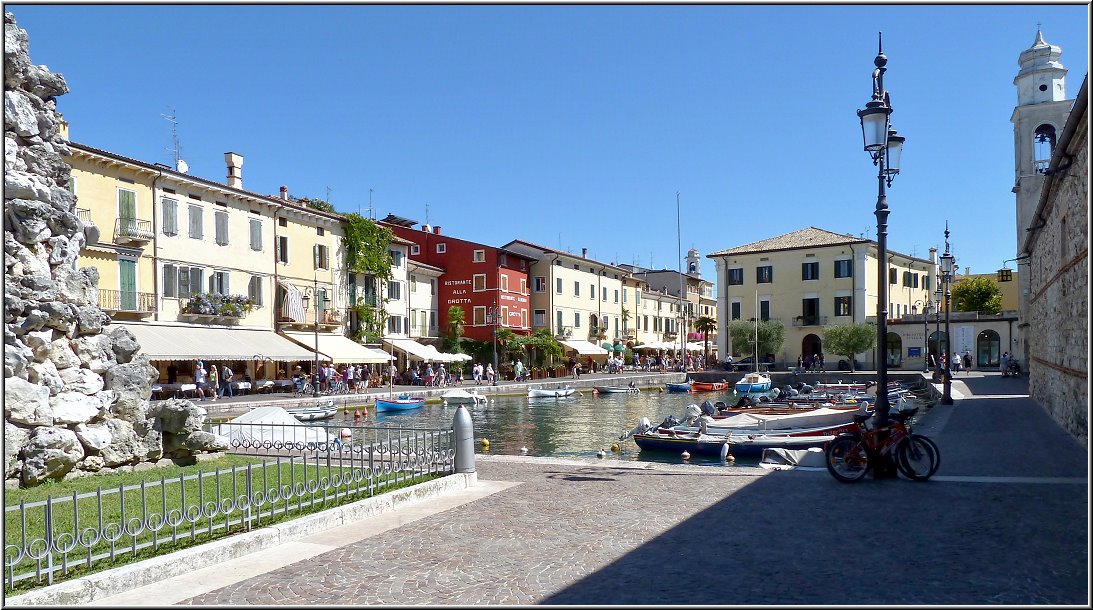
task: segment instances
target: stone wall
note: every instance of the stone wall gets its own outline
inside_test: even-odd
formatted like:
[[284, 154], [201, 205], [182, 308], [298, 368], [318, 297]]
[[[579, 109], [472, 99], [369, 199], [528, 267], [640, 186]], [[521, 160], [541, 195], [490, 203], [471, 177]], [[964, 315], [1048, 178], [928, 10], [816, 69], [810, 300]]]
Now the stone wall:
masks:
[[[1071, 166], [1053, 175], [1042, 220], [1030, 251], [1030, 328], [1028, 333], [1030, 349], [1029, 380], [1030, 395], [1082, 443], [1088, 446], [1088, 352], [1088, 175], [1087, 108], [1079, 94], [1079, 103], [1075, 105], [1073, 120], [1078, 122], [1071, 141], [1059, 143], [1070, 158]], [[1058, 165], [1066, 165], [1067, 157], [1062, 155]]]
[[131, 333], [121, 328], [110, 329], [110, 319], [97, 305], [98, 271], [94, 268], [77, 269], [77, 257], [86, 240], [85, 229], [76, 212], [76, 199], [67, 189], [71, 168], [63, 158], [70, 154], [66, 141], [58, 134], [62, 116], [56, 111], [56, 97], [69, 91], [62, 75], [30, 63], [27, 36], [10, 13], [4, 15], [5, 38], [4, 91], [5, 148], [4, 257], [5, 279], [4, 308], [4, 479], [27, 486], [68, 475], [125, 467], [164, 458], [164, 433], [170, 438], [168, 456], [183, 459], [200, 450], [224, 449], [223, 439], [205, 439], [202, 447], [175, 437], [199, 429], [205, 410], [189, 405], [172, 405], [171, 410], [189, 409], [194, 417], [156, 417], [162, 407], [149, 412], [150, 387], [157, 374]]

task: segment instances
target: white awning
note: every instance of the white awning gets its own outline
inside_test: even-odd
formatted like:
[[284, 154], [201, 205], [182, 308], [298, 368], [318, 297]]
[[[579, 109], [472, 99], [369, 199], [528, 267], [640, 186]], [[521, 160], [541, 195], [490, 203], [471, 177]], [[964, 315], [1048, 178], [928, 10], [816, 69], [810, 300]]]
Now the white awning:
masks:
[[588, 341], [582, 340], [571, 340], [562, 340], [558, 342], [563, 345], [577, 352], [582, 355], [608, 355], [608, 351]]
[[236, 360], [269, 359], [277, 361], [307, 361], [313, 359], [313, 352], [300, 346], [270, 330], [260, 329], [217, 328], [189, 325], [114, 324], [125, 328], [133, 333], [141, 347], [141, 351], [153, 360]]
[[[388, 363], [392, 356], [386, 352], [364, 346], [343, 335], [324, 333], [318, 333], [318, 343], [320, 358], [335, 363], [362, 363], [366, 364], [381, 363]], [[303, 332], [284, 332], [285, 336], [309, 350], [313, 350], [315, 343], [315, 333]]]
[[282, 316], [296, 322], [303, 322], [305, 318], [301, 292], [291, 283], [285, 280], [278, 279], [278, 283], [286, 292], [281, 311]]
[[409, 339], [383, 339], [383, 342], [406, 353], [407, 357], [412, 360], [435, 361], [440, 361], [439, 354], [432, 346], [426, 346]]

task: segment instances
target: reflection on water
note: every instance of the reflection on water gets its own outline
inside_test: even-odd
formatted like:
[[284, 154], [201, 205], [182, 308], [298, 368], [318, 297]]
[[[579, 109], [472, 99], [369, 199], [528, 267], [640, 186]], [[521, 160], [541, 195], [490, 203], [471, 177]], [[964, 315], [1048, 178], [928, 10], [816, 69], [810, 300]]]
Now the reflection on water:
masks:
[[[489, 454], [522, 455], [521, 448], [526, 447], [528, 456], [595, 458], [601, 448], [608, 452], [604, 460], [650, 461], [680, 464], [681, 458], [674, 453], [641, 452], [632, 439], [620, 442], [618, 437], [632, 429], [643, 416], [657, 424], [669, 415], [682, 416], [688, 405], [706, 400], [734, 405], [740, 397], [732, 392], [666, 393], [645, 390], [637, 394], [615, 394], [593, 395], [590, 390], [582, 390], [581, 394], [562, 399], [531, 399], [521, 396], [494, 397], [485, 405], [467, 405], [473, 419], [476, 451], [482, 452], [481, 439], [489, 439]], [[456, 407], [439, 404], [427, 404], [422, 408], [409, 411], [370, 413], [377, 424], [422, 427], [449, 427], [452, 423]], [[722, 465], [718, 458], [691, 457], [690, 464]], [[611, 452], [614, 443], [621, 445], [619, 453]], [[342, 418], [340, 412], [334, 422]]]

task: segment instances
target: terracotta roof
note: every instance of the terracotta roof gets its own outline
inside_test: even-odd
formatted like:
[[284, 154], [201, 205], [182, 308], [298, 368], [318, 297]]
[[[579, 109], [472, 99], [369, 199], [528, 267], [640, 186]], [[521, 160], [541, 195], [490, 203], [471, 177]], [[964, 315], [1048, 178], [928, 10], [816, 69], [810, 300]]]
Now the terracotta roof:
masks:
[[744, 245], [707, 254], [707, 258], [711, 258], [725, 255], [757, 253], [775, 251], [859, 243], [872, 243], [872, 240], [856, 237], [852, 235], [835, 233], [814, 227], [808, 227], [803, 229]]

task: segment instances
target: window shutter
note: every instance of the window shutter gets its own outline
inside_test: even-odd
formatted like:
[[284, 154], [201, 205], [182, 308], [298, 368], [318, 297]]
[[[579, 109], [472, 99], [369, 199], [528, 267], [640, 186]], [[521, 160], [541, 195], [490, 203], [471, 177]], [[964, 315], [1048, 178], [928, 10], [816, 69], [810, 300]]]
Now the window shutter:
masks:
[[203, 239], [203, 210], [197, 206], [191, 206], [190, 209], [189, 219], [190, 223], [189, 232], [189, 237], [196, 239]]
[[250, 234], [251, 249], [259, 252], [262, 248], [261, 221], [252, 219], [250, 223], [251, 236]]
[[219, 274], [222, 285], [220, 286], [221, 290], [221, 294], [230, 294], [229, 279], [230, 281], [229, 272], [223, 272]]
[[320, 246], [316, 244], [317, 245], [313, 245], [313, 259], [315, 269], [320, 269], [320, 249], [319, 251]]
[[178, 293], [178, 274], [177, 267], [172, 264], [165, 264], [163, 267], [163, 278], [162, 282], [163, 290], [163, 296], [168, 297], [176, 297]]
[[190, 284], [191, 294], [199, 294], [203, 285], [203, 269], [190, 267]]
[[218, 211], [215, 214], [215, 237], [217, 245], [228, 245], [228, 218], [227, 213]]
[[163, 199], [163, 220], [164, 224], [163, 231], [164, 235], [176, 235], [178, 231], [177, 228], [177, 202], [170, 199]]
[[185, 267], [178, 268], [178, 297], [183, 298], [188, 298], [190, 295], [190, 269]]

